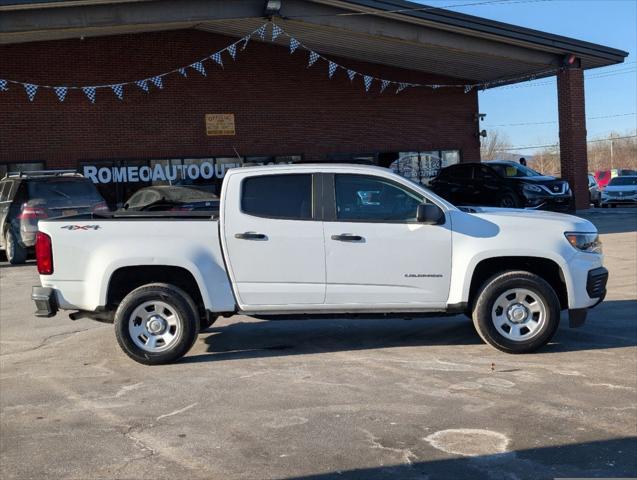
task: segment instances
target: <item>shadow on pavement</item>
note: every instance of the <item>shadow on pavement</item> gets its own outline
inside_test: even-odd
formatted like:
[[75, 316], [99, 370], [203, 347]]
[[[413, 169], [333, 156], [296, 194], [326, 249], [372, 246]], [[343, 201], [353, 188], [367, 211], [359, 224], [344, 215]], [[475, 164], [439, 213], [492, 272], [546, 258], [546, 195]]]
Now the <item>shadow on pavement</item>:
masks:
[[[184, 357], [181, 362], [186, 363], [307, 354], [327, 352], [349, 351], [385, 348], [444, 345], [478, 345], [482, 343], [470, 320], [462, 316], [405, 320], [401, 319], [362, 320], [358, 319], [280, 320], [253, 322], [238, 322], [225, 326], [214, 326], [202, 332], [206, 336], [207, 354]], [[545, 353], [629, 347], [637, 345], [637, 330], [634, 324], [634, 314], [637, 310], [637, 300], [606, 301], [590, 313], [588, 323], [580, 329], [569, 329], [566, 313], [562, 315], [561, 326], [552, 343], [541, 349], [536, 353]]]
[[637, 208], [629, 208], [611, 209], [591, 209], [587, 212], [579, 213], [577, 215], [590, 221], [596, 226], [600, 234], [624, 233], [633, 232], [637, 232]]
[[491, 480], [506, 479], [549, 479], [569, 477], [574, 478], [628, 478], [637, 476], [637, 437], [622, 438], [523, 450], [500, 454], [469, 457], [452, 456], [448, 459], [419, 462], [409, 464], [342, 471], [298, 477], [287, 477], [286, 480], [327, 480], [331, 479], [348, 480], [405, 479], [476, 479], [487, 478]]

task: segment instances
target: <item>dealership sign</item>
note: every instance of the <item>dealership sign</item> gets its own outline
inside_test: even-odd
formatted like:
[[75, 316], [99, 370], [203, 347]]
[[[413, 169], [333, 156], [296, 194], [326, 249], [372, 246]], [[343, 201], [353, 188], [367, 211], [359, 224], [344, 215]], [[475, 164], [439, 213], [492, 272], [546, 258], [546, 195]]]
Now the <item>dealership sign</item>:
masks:
[[94, 183], [105, 184], [111, 183], [140, 182], [151, 182], [183, 180], [196, 180], [200, 179], [207, 180], [215, 178], [223, 178], [227, 169], [241, 166], [241, 163], [231, 163], [215, 164], [214, 159], [198, 163], [179, 165], [167, 165], [157, 164], [153, 166], [99, 166], [83, 166], [83, 175]]

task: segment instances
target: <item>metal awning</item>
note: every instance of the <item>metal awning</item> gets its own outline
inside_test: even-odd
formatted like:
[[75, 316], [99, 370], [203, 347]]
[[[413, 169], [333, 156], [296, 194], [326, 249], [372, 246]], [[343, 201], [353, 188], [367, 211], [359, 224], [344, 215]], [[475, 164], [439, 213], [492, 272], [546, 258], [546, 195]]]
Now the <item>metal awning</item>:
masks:
[[[628, 54], [624, 51], [543, 32], [400, 0], [281, 0], [281, 8], [273, 20], [307, 46], [325, 55], [380, 64], [476, 82], [508, 80], [512, 83], [524, 77], [543, 77], [561, 65], [565, 56], [572, 54], [579, 58], [583, 68], [588, 69], [621, 63]], [[164, 0], [0, 0], [0, 43], [12, 43], [190, 28], [231, 36], [240, 37], [264, 24], [265, 0], [183, 0], [179, 2]], [[275, 43], [283, 44], [289, 40], [281, 36]]]

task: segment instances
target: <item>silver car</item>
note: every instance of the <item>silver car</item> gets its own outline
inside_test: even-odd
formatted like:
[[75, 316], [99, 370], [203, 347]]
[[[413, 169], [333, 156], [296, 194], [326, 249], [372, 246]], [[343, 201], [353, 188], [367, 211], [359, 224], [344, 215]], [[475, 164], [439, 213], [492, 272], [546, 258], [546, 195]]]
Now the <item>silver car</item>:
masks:
[[605, 208], [609, 206], [614, 207], [621, 204], [637, 204], [637, 175], [632, 175], [628, 176], [619, 176], [613, 178], [602, 192], [601, 199], [601, 206]]

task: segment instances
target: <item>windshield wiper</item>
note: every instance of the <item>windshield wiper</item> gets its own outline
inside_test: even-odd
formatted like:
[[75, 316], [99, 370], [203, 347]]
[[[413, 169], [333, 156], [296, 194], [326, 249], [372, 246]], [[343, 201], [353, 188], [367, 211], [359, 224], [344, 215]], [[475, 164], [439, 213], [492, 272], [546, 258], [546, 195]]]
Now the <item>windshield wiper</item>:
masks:
[[60, 191], [56, 189], [51, 189], [49, 190], [55, 193], [68, 199], [71, 199], [71, 196], [68, 195], [63, 192]]

